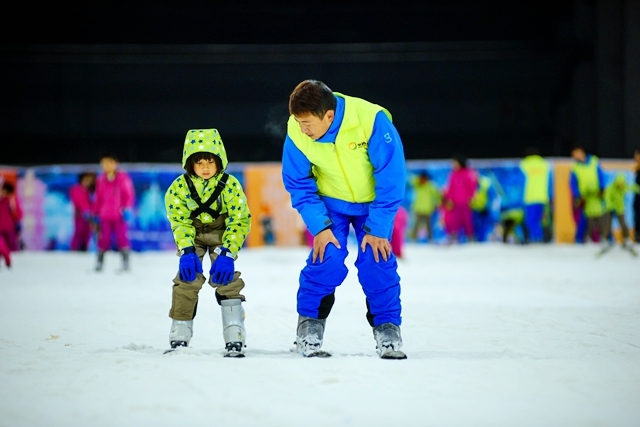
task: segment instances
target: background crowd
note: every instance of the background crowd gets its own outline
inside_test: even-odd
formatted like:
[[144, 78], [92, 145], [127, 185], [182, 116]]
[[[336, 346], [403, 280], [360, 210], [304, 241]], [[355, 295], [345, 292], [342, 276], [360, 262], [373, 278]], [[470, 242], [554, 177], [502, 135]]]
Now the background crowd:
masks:
[[[458, 152], [452, 155], [447, 173], [427, 167], [408, 172], [406, 201], [399, 209], [393, 233], [392, 248], [397, 257], [403, 259], [405, 242], [442, 245], [495, 241], [513, 244], [546, 243], [553, 241], [554, 179], [551, 162], [542, 156], [535, 147], [529, 147], [518, 164], [522, 187], [516, 196], [507, 193], [495, 175], [473, 166], [474, 162]], [[606, 175], [599, 158], [577, 145], [571, 152], [572, 163], [568, 186], [570, 190], [576, 243], [598, 242], [603, 253], [617, 243], [634, 252], [633, 243], [639, 242], [640, 214], [640, 150], [636, 150], [633, 157], [633, 179], [623, 172]], [[124, 241], [135, 219], [134, 205], [140, 202], [127, 171], [120, 168], [116, 159], [114, 163], [121, 183], [117, 185], [106, 179], [107, 172], [100, 167], [79, 172], [65, 190], [72, 205], [73, 229], [68, 247], [61, 248], [76, 251], [90, 251], [96, 248], [99, 270], [105, 251], [120, 252], [123, 269], [128, 267], [129, 250], [141, 250]], [[14, 182], [3, 180], [0, 201], [0, 263], [11, 266], [11, 253], [29, 247], [21, 238], [24, 212], [18, 190], [19, 180]], [[276, 244], [272, 207], [264, 202], [256, 215], [261, 219], [257, 233], [261, 233], [265, 244]], [[107, 239], [103, 236], [102, 249], [97, 250], [101, 230], [105, 224], [100, 215], [104, 216], [105, 196], [109, 200], [117, 193], [118, 202], [109, 201], [111, 220], [118, 221], [120, 231]], [[110, 191], [96, 191], [96, 183], [101, 174]], [[301, 243], [311, 244], [307, 230], [302, 230]], [[166, 223], [165, 213], [156, 213], [157, 222]], [[61, 249], [52, 242], [48, 249]], [[629, 205], [633, 211], [626, 212]], [[120, 233], [120, 242], [115, 236]]]

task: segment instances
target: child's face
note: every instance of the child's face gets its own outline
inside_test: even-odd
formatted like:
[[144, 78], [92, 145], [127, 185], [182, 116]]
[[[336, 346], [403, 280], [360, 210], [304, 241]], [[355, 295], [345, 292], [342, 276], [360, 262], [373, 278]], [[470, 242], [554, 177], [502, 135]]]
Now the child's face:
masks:
[[194, 171], [196, 175], [205, 180], [210, 178], [218, 172], [216, 164], [213, 158], [208, 160], [202, 159], [194, 164]]
[[81, 184], [85, 187], [88, 187], [92, 185], [93, 183], [93, 176], [89, 175], [85, 175], [82, 179], [82, 180]]
[[118, 162], [114, 159], [109, 158], [105, 158], [100, 161], [100, 165], [103, 171], [104, 172], [108, 175], [115, 173], [116, 170], [118, 166]]

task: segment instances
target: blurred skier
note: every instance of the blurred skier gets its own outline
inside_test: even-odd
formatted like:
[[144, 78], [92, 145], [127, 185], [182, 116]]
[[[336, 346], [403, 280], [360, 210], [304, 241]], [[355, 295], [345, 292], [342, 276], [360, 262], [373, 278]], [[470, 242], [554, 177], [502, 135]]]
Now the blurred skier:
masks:
[[441, 206], [442, 198], [442, 192], [435, 184], [427, 171], [423, 171], [411, 181], [414, 193], [414, 197], [411, 207], [414, 222], [410, 237], [413, 241], [417, 241], [422, 230], [426, 230], [427, 242], [433, 242], [433, 213]]
[[15, 188], [13, 184], [5, 181], [2, 185], [0, 192], [0, 254], [3, 258], [7, 267], [11, 267], [11, 253], [20, 250], [19, 239], [18, 235], [19, 225], [23, 214], [20, 202], [15, 193]]
[[298, 84], [289, 97], [289, 117], [283, 153], [283, 183], [291, 197], [292, 205], [300, 214], [314, 238], [314, 246], [300, 275], [297, 303], [298, 320], [296, 342], [296, 350], [305, 357], [329, 355], [321, 350], [326, 322], [335, 301], [335, 291], [349, 273], [345, 264], [350, 227], [354, 229], [359, 249], [356, 264], [359, 281], [366, 296], [367, 319], [371, 327], [380, 357], [400, 359], [407, 356], [399, 350], [402, 345], [401, 328], [400, 278], [397, 273], [397, 261], [390, 245], [394, 219], [405, 193], [406, 169], [402, 143], [388, 111], [382, 107], [362, 99], [335, 93], [320, 81], [307, 80]]
[[69, 196], [74, 209], [74, 229], [70, 245], [71, 251], [87, 251], [93, 230], [92, 218], [93, 204], [93, 193], [95, 190], [95, 183], [96, 177], [94, 173], [88, 172], [83, 172], [78, 175], [78, 182], [71, 187], [69, 191]]
[[598, 157], [592, 154], [587, 154], [582, 146], [576, 145], [572, 150], [571, 155], [574, 160], [571, 171], [570, 178], [570, 182], [571, 192], [574, 198], [573, 202], [573, 206], [577, 208], [583, 209], [587, 222], [587, 227], [582, 236], [577, 236], [579, 242], [586, 242], [586, 238], [592, 238], [595, 229], [601, 238], [604, 234], [604, 203], [603, 199], [604, 187], [604, 175]]
[[524, 208], [524, 220], [529, 233], [529, 238], [531, 242], [541, 242], [545, 241], [545, 229], [546, 217], [550, 212], [550, 207], [552, 200], [552, 173], [550, 163], [540, 155], [537, 147], [528, 147], [525, 152], [525, 157], [520, 161], [519, 166], [524, 176], [524, 190], [523, 194]]
[[206, 279], [203, 273], [202, 260], [207, 253], [211, 262], [208, 284], [215, 289], [215, 297], [221, 308], [226, 357], [243, 357], [246, 338], [244, 322], [245, 314], [242, 304], [246, 297], [240, 293], [245, 285], [240, 272], [235, 270], [235, 261], [250, 231], [251, 219], [246, 196], [238, 179], [224, 171], [228, 165], [226, 150], [217, 129], [192, 129], [187, 132], [183, 148], [182, 166], [186, 172], [175, 179], [165, 193], [165, 202], [167, 215], [179, 253], [179, 270], [173, 281], [172, 305], [168, 315], [172, 319], [169, 340], [172, 349], [189, 345], [193, 332], [193, 321], [196, 315], [199, 293]]
[[632, 254], [636, 254], [629, 239], [629, 229], [626, 222], [625, 215], [625, 204], [624, 199], [626, 193], [630, 192], [638, 194], [640, 188], [637, 184], [629, 185], [626, 183], [624, 173], [618, 173], [610, 184], [606, 186], [604, 193], [604, 197], [606, 209], [603, 239], [609, 246], [604, 249], [605, 251], [609, 249], [613, 246], [612, 226], [612, 220], [615, 217], [620, 225], [622, 236], [622, 240], [621, 244], [624, 249], [629, 250]]
[[484, 175], [478, 174], [478, 186], [469, 204], [472, 210], [474, 234], [475, 240], [479, 242], [484, 242], [488, 241], [493, 232], [497, 222], [499, 221], [499, 213], [497, 204], [498, 194], [491, 182], [490, 178]]
[[[640, 194], [636, 193], [633, 203], [634, 217], [634, 236], [635, 242], [640, 243]], [[640, 147], [634, 151], [633, 159], [635, 163], [634, 165], [635, 175], [635, 184], [640, 187]]]
[[129, 174], [119, 169], [119, 160], [114, 154], [104, 154], [99, 161], [103, 172], [97, 178], [96, 183], [93, 221], [98, 225], [98, 253], [96, 271], [102, 271], [105, 253], [112, 248], [112, 237], [115, 238], [116, 249], [120, 252], [122, 259], [122, 270], [129, 270], [130, 242], [128, 235], [129, 224], [133, 216], [133, 208], [135, 200], [135, 190]]
[[502, 243], [510, 243], [513, 238], [514, 243], [525, 244], [529, 242], [529, 234], [525, 219], [525, 209], [521, 206], [506, 206], [501, 208], [500, 221], [502, 229]]
[[399, 260], [404, 258], [404, 249], [406, 238], [407, 229], [409, 221], [409, 215], [408, 211], [404, 206], [400, 205], [394, 219], [392, 235], [390, 242], [391, 246], [391, 250]]
[[468, 167], [467, 162], [467, 158], [460, 154], [452, 156], [452, 170], [449, 175], [443, 194], [442, 211], [443, 209], [443, 220], [449, 243], [461, 242], [460, 231], [464, 233], [467, 241], [474, 241], [474, 236], [473, 217], [470, 203], [475, 193], [478, 186], [478, 179], [476, 171]]

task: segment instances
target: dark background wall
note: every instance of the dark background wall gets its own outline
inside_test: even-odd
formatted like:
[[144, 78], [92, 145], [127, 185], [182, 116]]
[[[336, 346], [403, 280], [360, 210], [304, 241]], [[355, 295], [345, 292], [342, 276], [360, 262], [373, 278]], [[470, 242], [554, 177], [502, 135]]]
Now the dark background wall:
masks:
[[566, 156], [575, 141], [604, 157], [628, 157], [640, 143], [640, 0], [525, 2], [402, 2], [372, 8], [368, 2], [327, 2], [295, 7], [282, 2], [237, 2], [221, 7], [212, 2], [99, 2], [66, 6], [62, 3], [17, 11], [22, 23], [29, 16], [29, 32], [5, 27], [0, 52], [0, 74], [3, 84], [0, 125], [1, 164], [93, 163], [106, 150], [115, 151], [124, 162], [179, 162], [184, 135], [189, 128], [218, 127], [233, 162], [280, 160], [289, 93], [300, 80], [311, 78], [322, 80], [336, 91], [367, 99], [389, 108], [403, 139], [407, 159], [447, 158], [457, 150], [476, 158], [521, 156], [526, 146], [537, 145], [544, 155]]

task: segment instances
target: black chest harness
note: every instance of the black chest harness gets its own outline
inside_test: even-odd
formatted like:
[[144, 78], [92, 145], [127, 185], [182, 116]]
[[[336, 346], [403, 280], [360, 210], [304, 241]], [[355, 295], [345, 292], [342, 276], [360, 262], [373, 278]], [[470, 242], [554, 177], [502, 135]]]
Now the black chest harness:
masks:
[[225, 187], [227, 182], [228, 174], [224, 172], [217, 184], [215, 189], [211, 196], [204, 202], [202, 202], [200, 197], [196, 190], [194, 185], [189, 176], [185, 172], [184, 177], [189, 189], [191, 198], [197, 203], [198, 207], [192, 211], [190, 217], [195, 218], [205, 212], [212, 216], [213, 220], [217, 219], [220, 214], [220, 209], [214, 210], [211, 206], [216, 199], [218, 198]]

